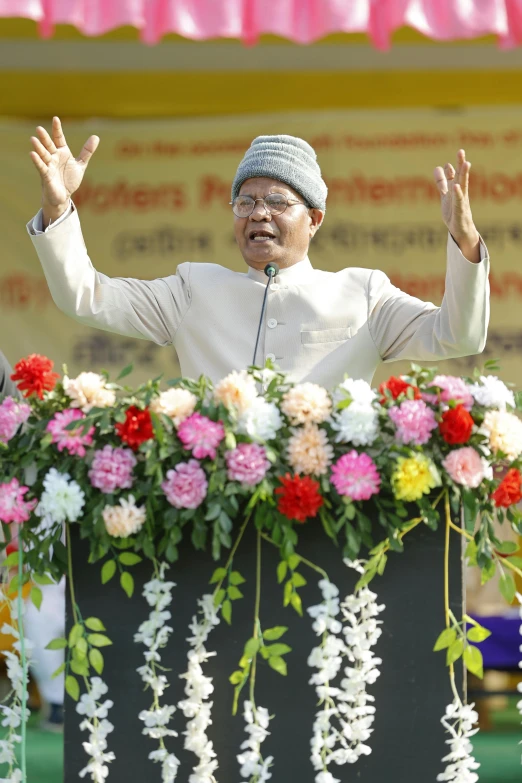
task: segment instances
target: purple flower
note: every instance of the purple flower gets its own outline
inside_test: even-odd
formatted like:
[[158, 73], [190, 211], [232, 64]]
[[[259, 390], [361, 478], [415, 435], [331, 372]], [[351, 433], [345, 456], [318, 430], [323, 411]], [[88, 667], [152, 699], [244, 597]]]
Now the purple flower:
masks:
[[128, 489], [132, 487], [133, 483], [132, 471], [137, 462], [136, 458], [130, 449], [107, 445], [95, 452], [91, 468], [88, 473], [92, 486], [107, 494], [113, 492], [117, 489]]
[[369, 455], [365, 453], [358, 454], [355, 449], [340, 458], [332, 467], [331, 481], [340, 495], [349, 497], [353, 500], [367, 500], [374, 494], [378, 494], [380, 487], [381, 480], [375, 464]]
[[86, 452], [85, 447], [92, 445], [92, 436], [95, 430], [92, 425], [85, 434], [79, 427], [74, 429], [66, 429], [67, 425], [74, 421], [78, 421], [79, 425], [86, 415], [78, 409], [70, 408], [55, 414], [53, 418], [48, 424], [46, 429], [52, 436], [52, 442], [56, 444], [59, 451], [67, 450], [70, 454], [75, 455], [80, 457], [84, 457]]
[[167, 472], [165, 480], [161, 486], [170, 504], [177, 508], [186, 508], [195, 509], [202, 503], [206, 496], [208, 485], [206, 475], [197, 460], [192, 459], [187, 462], [179, 463], [174, 469]]
[[31, 412], [31, 407], [26, 403], [19, 402], [9, 395], [4, 399], [0, 405], [0, 442], [7, 443], [16, 433], [20, 424], [25, 423], [29, 417]]
[[237, 481], [250, 486], [254, 486], [260, 483], [263, 479], [270, 465], [266, 455], [266, 449], [261, 445], [254, 443], [241, 443], [236, 448], [225, 453], [225, 458], [228, 469], [228, 480]]
[[405, 444], [421, 445], [428, 442], [431, 435], [431, 431], [437, 428], [437, 424], [434, 413], [423, 400], [405, 400], [398, 406], [391, 407], [388, 412], [390, 417], [397, 427], [395, 437], [398, 442]]
[[194, 457], [201, 459], [208, 457], [215, 460], [216, 454], [216, 449], [225, 436], [225, 432], [224, 427], [221, 421], [215, 422], [208, 418], [196, 412], [187, 418], [179, 425], [178, 432], [178, 436], [186, 449], [191, 450]]

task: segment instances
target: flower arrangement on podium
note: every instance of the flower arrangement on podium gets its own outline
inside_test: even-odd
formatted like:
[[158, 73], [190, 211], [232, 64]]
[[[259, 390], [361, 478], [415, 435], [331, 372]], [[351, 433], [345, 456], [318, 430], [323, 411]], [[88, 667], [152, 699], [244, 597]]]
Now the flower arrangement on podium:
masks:
[[[413, 365], [408, 376], [392, 377], [375, 391], [364, 381], [347, 378], [332, 393], [312, 383], [293, 383], [271, 366], [233, 372], [214, 386], [208, 378], [171, 380], [165, 389], [159, 377], [133, 389], [123, 384], [130, 366], [112, 383], [106, 374], [83, 372], [74, 378], [58, 376], [48, 358], [33, 355], [19, 361], [12, 376], [26, 399], [5, 398], [0, 404], [0, 514], [6, 546], [17, 537], [19, 547], [4, 560], [4, 567], [16, 570], [9, 587], [18, 592], [30, 581], [32, 602], [39, 606], [43, 597], [39, 586], [68, 575], [74, 624], [67, 638], [52, 641], [50, 647], [67, 649], [66, 686], [90, 739], [84, 743], [89, 759], [82, 774], [99, 783], [109, 775], [112, 700], [103, 679], [103, 648], [112, 644], [101, 617], [83, 617], [75, 597], [70, 532], [73, 525], [89, 543], [91, 564], [105, 584], [118, 574], [123, 592], [134, 595], [132, 567], [146, 557], [151, 562], [151, 578], [142, 591], [151, 613], [136, 631], [135, 642], [144, 646], [144, 663], [137, 672], [151, 692], [151, 708], [139, 714], [144, 733], [156, 744], [149, 756], [164, 783], [176, 781], [179, 762], [173, 749], [177, 736], [168, 723], [177, 708], [187, 719], [185, 746], [195, 757], [191, 783], [214, 783], [220, 765], [206, 732], [211, 720], [212, 679], [205, 675], [209, 637], [218, 622], [230, 623], [245, 578], [234, 566], [234, 558], [248, 524], [257, 530], [256, 602], [252, 634], [230, 679], [236, 713], [243, 689], [249, 694], [242, 705], [247, 737], [238, 751], [240, 779], [254, 783], [269, 780], [274, 759], [262, 755], [261, 746], [269, 731], [270, 705], [260, 706], [255, 697], [256, 668], [262, 660], [283, 677], [291, 658], [285, 627], [273, 626], [259, 615], [262, 546], [277, 547], [280, 557], [277, 573], [284, 604], [311, 618], [319, 641], [308, 657], [319, 706], [311, 734], [311, 759], [316, 783], [335, 783], [333, 765], [352, 764], [371, 751], [370, 741], [376, 708], [369, 690], [379, 675], [380, 659], [374, 654], [384, 608], [373, 589], [391, 554], [403, 551], [405, 537], [418, 525], [446, 528], [446, 578], [451, 531], [467, 539], [467, 561], [481, 569], [483, 583], [500, 570], [500, 587], [508, 602], [519, 599], [513, 574], [522, 575], [522, 559], [514, 542], [499, 540], [491, 523], [495, 519], [522, 535], [522, 515], [516, 506], [522, 498], [522, 422], [519, 417], [520, 398], [494, 375], [479, 372], [465, 380]], [[470, 742], [477, 713], [460, 699], [453, 668], [460, 657], [469, 671], [482, 676], [482, 656], [477, 644], [490, 634], [469, 616], [455, 617], [449, 606], [447, 580], [444, 601], [446, 625], [434, 643], [434, 651], [445, 651], [454, 697], [442, 719], [451, 745], [439, 780], [472, 783], [478, 779]], [[190, 629], [184, 700], [176, 705], [162, 703], [168, 684], [161, 655], [172, 631], [169, 625], [179, 543], [186, 536], [197, 551], [209, 548], [218, 564], [197, 604]], [[358, 578], [354, 593], [343, 598], [324, 570], [298, 554], [301, 525], [320, 525]], [[4, 706], [4, 724], [12, 727], [0, 748], [0, 762], [7, 763], [6, 781], [23, 781], [26, 773], [18, 768], [14, 748], [24, 737], [26, 660], [12, 665], [15, 707]], [[320, 602], [303, 608], [300, 592], [307, 570], [317, 576]], [[20, 622], [11, 632], [23, 637]]]

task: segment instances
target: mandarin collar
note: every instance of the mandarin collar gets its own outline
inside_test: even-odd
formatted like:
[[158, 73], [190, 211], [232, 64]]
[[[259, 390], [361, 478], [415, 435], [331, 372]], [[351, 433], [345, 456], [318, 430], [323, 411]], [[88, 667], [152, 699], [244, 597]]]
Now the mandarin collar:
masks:
[[[304, 260], [286, 268], [280, 269], [279, 273], [273, 278], [273, 282], [280, 284], [284, 282], [287, 283], [297, 284], [309, 282], [312, 276], [314, 270], [307, 256]], [[263, 270], [256, 270], [249, 266], [247, 275], [251, 279], [264, 284], [268, 283], [268, 279]]]

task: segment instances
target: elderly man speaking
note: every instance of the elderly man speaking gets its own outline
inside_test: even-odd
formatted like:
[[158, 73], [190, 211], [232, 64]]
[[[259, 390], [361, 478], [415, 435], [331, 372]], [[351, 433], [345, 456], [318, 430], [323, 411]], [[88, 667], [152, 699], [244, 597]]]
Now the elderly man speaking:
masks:
[[458, 152], [456, 171], [451, 164], [435, 168], [435, 180], [441, 196], [442, 218], [448, 229], [446, 287], [440, 308], [397, 290], [382, 271], [351, 266], [335, 273], [314, 269], [308, 257], [309, 246], [325, 215], [327, 191], [313, 148], [302, 139], [286, 135], [257, 137], [246, 152], [233, 179], [231, 204], [236, 240], [248, 269], [242, 274], [215, 264], [182, 263], [174, 274], [151, 281], [108, 277], [94, 268], [83, 240], [78, 214], [71, 200], [98, 145], [98, 137], [90, 136], [76, 159], [69, 150], [58, 118], [54, 117], [51, 134], [38, 126], [31, 157], [41, 177], [43, 191], [42, 208], [28, 226], [56, 305], [66, 313], [88, 326], [176, 347], [184, 377], [207, 375], [215, 381], [251, 364], [259, 328], [261, 307], [268, 279], [264, 271], [268, 264], [274, 264], [275, 277], [267, 292], [266, 308], [260, 329], [256, 364], [263, 365], [268, 358], [294, 381], [312, 381], [331, 389], [347, 375], [371, 382], [378, 363], [401, 359], [430, 361], [478, 353], [484, 349], [489, 315], [488, 256], [472, 218], [468, 195], [469, 164], [462, 149]]

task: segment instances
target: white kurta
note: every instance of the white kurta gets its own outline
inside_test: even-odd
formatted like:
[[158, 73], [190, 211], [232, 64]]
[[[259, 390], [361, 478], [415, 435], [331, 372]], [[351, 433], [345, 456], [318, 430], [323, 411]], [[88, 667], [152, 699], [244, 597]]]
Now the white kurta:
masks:
[[[453, 239], [448, 236], [445, 296], [440, 308], [412, 297], [393, 286], [383, 271], [352, 267], [333, 273], [314, 269], [308, 259], [279, 272], [270, 288], [257, 361], [261, 366], [268, 357], [294, 381], [312, 381], [331, 389], [347, 375], [371, 382], [376, 368], [383, 361], [403, 359], [425, 362], [480, 353], [485, 346], [489, 316], [489, 261], [486, 248], [481, 244], [481, 263], [474, 264], [465, 259]], [[56, 305], [65, 313], [84, 324], [126, 336], [150, 340], [162, 346], [173, 345], [177, 351], [183, 376], [195, 378], [204, 373], [216, 382], [231, 371], [246, 368], [251, 362], [267, 277], [251, 268], [241, 274], [216, 264], [181, 263], [173, 275], [151, 281], [109, 277], [97, 271], [92, 264], [83, 239], [77, 210], [42, 233], [41, 212], [27, 225]]]

